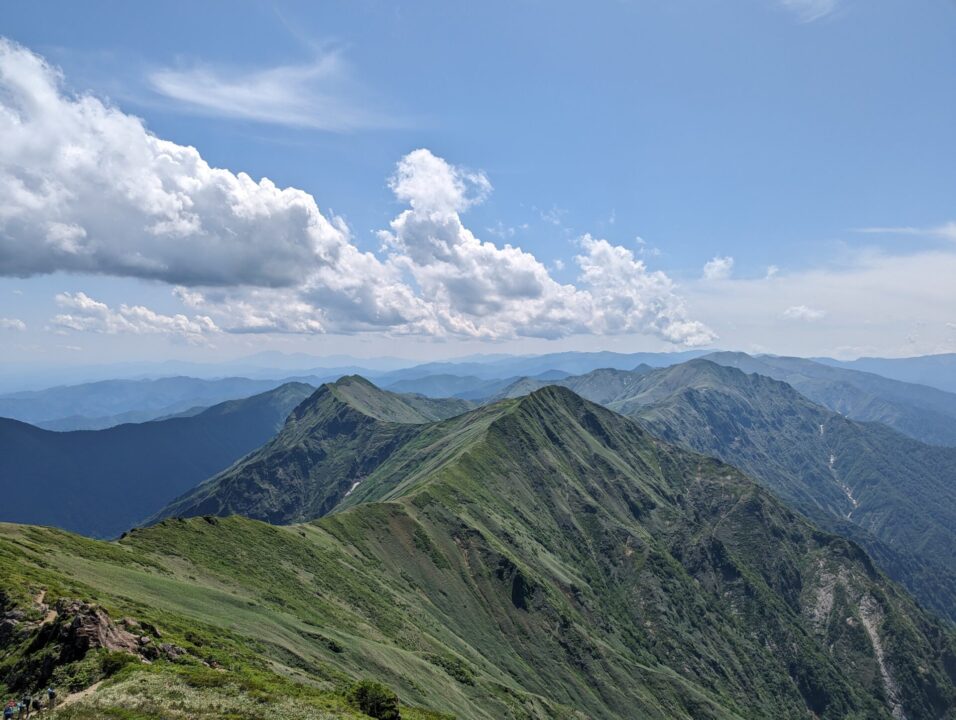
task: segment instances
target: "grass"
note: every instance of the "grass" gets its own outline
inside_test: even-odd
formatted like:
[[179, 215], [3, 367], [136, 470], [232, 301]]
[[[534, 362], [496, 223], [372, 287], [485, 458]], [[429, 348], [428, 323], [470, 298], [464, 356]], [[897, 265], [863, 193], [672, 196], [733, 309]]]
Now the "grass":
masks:
[[[356, 679], [372, 678], [398, 693], [404, 718], [456, 717], [460, 720], [578, 720], [582, 717], [721, 720], [761, 717], [891, 718], [873, 674], [862, 667], [874, 659], [859, 633], [846, 633], [831, 612], [858, 613], [863, 598], [873, 598], [883, 610], [886, 652], [906, 697], [908, 718], [921, 720], [956, 703], [944, 659], [954, 651], [953, 637], [871, 567], [855, 546], [816, 530], [728, 466], [659, 444], [631, 422], [554, 388], [438, 424], [382, 466], [377, 496], [311, 524], [278, 527], [240, 517], [169, 520], [112, 544], [85, 541], [47, 529], [0, 526], [0, 575], [13, 590], [3, 604], [31, 610], [36, 592], [97, 602], [115, 619], [129, 616], [156, 629], [158, 638], [187, 650], [179, 661], [119, 666], [98, 690], [62, 711], [65, 717], [355, 717], [345, 695]], [[38, 651], [35, 634], [2, 649], [0, 678], [25, 678]], [[812, 619], [825, 573], [841, 580], [826, 622]], [[101, 660], [82, 669], [86, 683], [108, 674]], [[841, 665], [853, 662], [862, 671], [848, 674]]]

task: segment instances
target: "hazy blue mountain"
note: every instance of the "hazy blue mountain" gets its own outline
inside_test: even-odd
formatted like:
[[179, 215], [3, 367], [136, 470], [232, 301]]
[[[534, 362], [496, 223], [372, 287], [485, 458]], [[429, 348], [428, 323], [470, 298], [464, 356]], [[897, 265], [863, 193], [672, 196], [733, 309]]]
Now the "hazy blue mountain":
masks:
[[383, 388], [400, 381], [416, 379], [434, 375], [472, 376], [489, 380], [539, 376], [543, 373], [555, 371], [571, 374], [583, 374], [599, 368], [632, 369], [639, 365], [644, 364], [654, 367], [663, 367], [679, 363], [706, 354], [705, 351], [685, 351], [669, 353], [618, 353], [606, 352], [567, 352], [530, 356], [511, 356], [463, 362], [452, 361], [427, 363], [384, 374], [373, 374], [368, 376]]
[[125, 422], [140, 422], [181, 412], [197, 406], [208, 406], [228, 400], [245, 397], [272, 389], [282, 384], [282, 380], [258, 380], [234, 377], [213, 380], [188, 377], [171, 377], [151, 380], [109, 380], [85, 384], [50, 388], [45, 390], [15, 392], [0, 396], [0, 416], [38, 425], [42, 423], [59, 430], [78, 429], [97, 429]]
[[941, 354], [902, 358], [884, 358], [866, 357], [850, 361], [842, 361], [829, 358], [813, 358], [819, 362], [836, 367], [873, 373], [889, 378], [911, 383], [923, 384], [956, 394], [956, 353]]
[[200, 481], [221, 470], [272, 438], [294, 407], [313, 392], [311, 385], [287, 384], [261, 394], [216, 405], [193, 416], [136, 424], [129, 424], [98, 431], [52, 432], [15, 420], [0, 419], [0, 520], [56, 526], [96, 537], [114, 537]]
[[[397, 381], [385, 386], [388, 391], [399, 393], [414, 393], [433, 398], [447, 398], [452, 397], [475, 401], [481, 401], [497, 396], [519, 378], [514, 377], [487, 379], [477, 377], [446, 374], [438, 374]], [[569, 372], [558, 370], [550, 370], [535, 376], [532, 380], [551, 381], [569, 377]]]
[[786, 382], [815, 402], [853, 419], [880, 422], [923, 442], [942, 445], [956, 446], [956, 395], [932, 387], [893, 380], [871, 373], [834, 367], [802, 358], [767, 356], [752, 357], [743, 353], [720, 352], [707, 355], [706, 359], [753, 373], [757, 373]]

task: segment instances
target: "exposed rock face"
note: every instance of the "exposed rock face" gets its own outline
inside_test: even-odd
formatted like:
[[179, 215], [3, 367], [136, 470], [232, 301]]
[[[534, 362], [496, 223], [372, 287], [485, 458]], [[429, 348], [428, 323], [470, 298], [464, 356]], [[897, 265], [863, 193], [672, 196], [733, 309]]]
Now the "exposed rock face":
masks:
[[100, 648], [137, 654], [140, 647], [139, 638], [128, 631], [117, 626], [103, 609], [95, 605], [75, 600], [61, 600], [56, 604], [58, 634], [54, 641], [62, 645], [61, 660], [65, 662], [80, 659], [90, 650]]
[[[127, 653], [147, 662], [162, 658], [175, 661], [187, 653], [183, 648], [169, 643], [155, 643], [162, 634], [154, 626], [127, 617], [115, 623], [107, 612], [96, 604], [73, 599], [59, 599], [52, 608], [44, 602], [44, 592], [34, 600], [35, 607], [26, 612], [19, 608], [8, 609], [0, 618], [0, 659], [21, 654], [23, 659], [8, 666], [0, 681], [15, 691], [45, 684], [59, 666], [82, 660], [90, 651], [101, 650]], [[38, 662], [30, 658], [43, 658]]]

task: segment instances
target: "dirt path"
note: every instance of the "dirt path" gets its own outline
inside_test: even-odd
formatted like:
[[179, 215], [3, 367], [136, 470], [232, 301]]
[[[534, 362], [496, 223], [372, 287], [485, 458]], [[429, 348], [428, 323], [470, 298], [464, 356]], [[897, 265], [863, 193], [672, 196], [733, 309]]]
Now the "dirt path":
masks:
[[45, 603], [46, 590], [44, 589], [39, 592], [34, 598], [34, 602], [39, 608], [45, 612], [45, 614], [41, 624], [47, 624], [53, 622], [57, 617], [57, 612]]
[[56, 717], [57, 711], [87, 697], [93, 693], [99, 688], [103, 681], [100, 681], [79, 692], [68, 695], [62, 700], [57, 702], [56, 708], [52, 712], [50, 716], [51, 720]]

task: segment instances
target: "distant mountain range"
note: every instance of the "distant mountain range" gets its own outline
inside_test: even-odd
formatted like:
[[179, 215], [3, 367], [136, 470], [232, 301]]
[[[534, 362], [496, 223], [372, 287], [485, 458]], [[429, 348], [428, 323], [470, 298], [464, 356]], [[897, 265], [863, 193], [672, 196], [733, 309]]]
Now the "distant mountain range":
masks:
[[[601, 370], [555, 382], [636, 420], [661, 438], [721, 459], [746, 471], [793, 507], [823, 526], [863, 544], [887, 571], [910, 588], [926, 604], [956, 621], [956, 449], [921, 444], [877, 423], [855, 422], [813, 403], [783, 382], [700, 359], [663, 369], [642, 368], [634, 372]], [[502, 394], [517, 397], [544, 385], [541, 381], [521, 380]]]
[[[13, 581], [4, 600], [17, 640], [3, 654], [0, 675], [11, 691], [44, 686], [50, 677], [77, 677], [84, 661], [89, 682], [121, 666], [106, 692], [77, 700], [72, 711], [132, 715], [147, 688], [158, 687], [179, 706], [202, 699], [206, 706], [271, 708], [291, 699], [320, 716], [355, 718], [344, 699], [351, 681], [370, 676], [398, 690], [403, 718], [437, 720], [628, 718], [718, 720], [753, 718], [845, 718], [929, 720], [951, 716], [956, 706], [956, 636], [878, 571], [858, 546], [813, 526], [731, 466], [656, 439], [637, 423], [556, 386], [435, 421], [458, 408], [422, 401], [417, 405], [351, 376], [320, 389], [298, 406], [274, 441], [176, 503], [175, 512], [244, 512], [278, 521], [325, 513], [316, 523], [277, 527], [238, 517], [165, 520], [113, 544], [86, 541], [55, 530], [0, 526], [0, 571]], [[30, 619], [50, 613], [42, 598], [54, 588], [56, 597], [95, 601], [100, 623], [128, 645], [127, 654], [177, 659], [150, 664], [91, 663], [71, 648], [69, 630], [92, 615], [82, 605], [59, 602], [48, 625]], [[714, 373], [745, 374], [703, 362]]]
[[784, 381], [813, 401], [843, 415], [857, 420], [880, 422], [916, 439], [933, 444], [956, 446], [956, 395], [933, 387], [894, 380], [868, 372], [839, 368], [800, 358], [767, 356], [752, 357], [742, 353], [714, 353], [704, 357], [714, 362], [738, 368], [749, 373], [756, 373]]
[[243, 399], [217, 404], [193, 416], [136, 424], [129, 424], [98, 431], [51, 432], [14, 420], [0, 419], [0, 520], [56, 526], [95, 537], [115, 537], [191, 487], [267, 442], [283, 424], [290, 412], [315, 389], [309, 385], [292, 383]]
[[842, 361], [829, 358], [816, 358], [819, 362], [837, 367], [873, 373], [889, 378], [911, 383], [923, 384], [950, 392], [956, 393], [956, 353], [940, 354], [902, 358], [884, 358], [866, 357], [850, 361]]
[[279, 381], [250, 379], [237, 377], [212, 380], [185, 377], [171, 377], [152, 380], [109, 380], [72, 386], [56, 387], [44, 390], [16, 392], [0, 396], [0, 417], [15, 419], [52, 430], [97, 430], [125, 423], [143, 422], [189, 410], [196, 407], [207, 407], [224, 401], [246, 397], [272, 389], [283, 383]]

